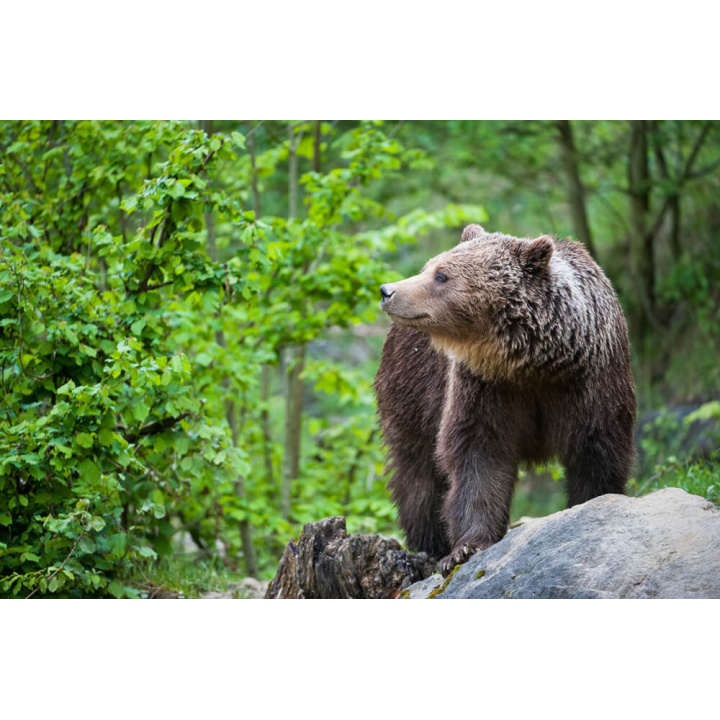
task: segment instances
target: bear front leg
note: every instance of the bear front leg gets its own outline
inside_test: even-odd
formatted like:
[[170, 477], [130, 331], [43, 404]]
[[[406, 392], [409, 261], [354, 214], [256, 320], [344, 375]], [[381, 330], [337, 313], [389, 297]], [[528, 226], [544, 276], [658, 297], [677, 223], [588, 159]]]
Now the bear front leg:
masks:
[[456, 566], [464, 563], [477, 551], [486, 549], [500, 540], [506, 534], [513, 490], [518, 469], [510, 463], [503, 464], [477, 453], [470, 452], [460, 461], [451, 475], [451, 484], [444, 503], [443, 516], [448, 528], [448, 533], [452, 548], [449, 554], [441, 560], [440, 567], [443, 576], [450, 574]]
[[412, 459], [406, 458], [394, 462], [395, 472], [389, 483], [392, 498], [398, 509], [398, 520], [405, 533], [408, 549], [414, 552], [426, 552], [430, 558], [438, 559], [449, 553], [450, 547], [441, 517], [442, 506], [448, 482], [433, 466], [431, 460], [424, 460], [416, 457]]

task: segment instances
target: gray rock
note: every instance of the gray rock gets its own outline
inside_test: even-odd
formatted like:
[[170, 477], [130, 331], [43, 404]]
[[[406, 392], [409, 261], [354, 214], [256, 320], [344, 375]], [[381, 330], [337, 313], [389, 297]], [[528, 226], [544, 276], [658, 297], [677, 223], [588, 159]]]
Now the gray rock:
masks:
[[616, 495], [606, 495], [570, 509], [530, 521], [510, 531], [502, 541], [473, 557], [456, 571], [446, 583], [437, 575], [410, 586], [404, 596], [412, 598], [427, 598], [430, 594], [439, 599], [475, 598], [720, 598], [720, 510], [702, 498], [675, 488], [667, 488], [639, 498]]
[[445, 581], [441, 574], [436, 573], [423, 580], [415, 583], [402, 593], [400, 595], [401, 598], [408, 599], [426, 599], [432, 592], [440, 590]]

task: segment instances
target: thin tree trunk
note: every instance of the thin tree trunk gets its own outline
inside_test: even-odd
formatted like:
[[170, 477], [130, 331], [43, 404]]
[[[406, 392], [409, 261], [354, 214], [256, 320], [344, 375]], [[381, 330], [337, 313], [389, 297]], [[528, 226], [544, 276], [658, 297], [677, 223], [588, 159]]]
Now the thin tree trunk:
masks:
[[[252, 531], [248, 518], [239, 522], [240, 537], [246, 572], [251, 576], [258, 577], [257, 557], [252, 536]], [[232, 440], [235, 447], [239, 447], [239, 432], [235, 404], [232, 400], [228, 399], [225, 405], [226, 418], [231, 431]], [[218, 256], [214, 230], [214, 221], [211, 213], [206, 213], [204, 217], [207, 231], [207, 244], [208, 254], [214, 262], [218, 262]], [[235, 482], [235, 491], [241, 500], [247, 501], [247, 494], [243, 475], [238, 475]], [[227, 349], [226, 339], [223, 331], [220, 327], [216, 332], [216, 341], [221, 348]], [[221, 383], [227, 392], [229, 388], [229, 380], [226, 376]], [[211, 121], [207, 121], [208, 131], [211, 126]]]
[[[245, 564], [245, 569], [248, 575], [254, 577], [258, 577], [258, 570], [257, 557], [254, 545], [251, 526], [247, 518], [239, 522], [239, 523], [242, 550]], [[236, 415], [235, 402], [229, 401], [226, 404], [226, 417], [230, 426], [234, 447], [239, 447], [239, 433]], [[238, 475], [235, 482], [235, 490], [239, 498], [244, 501], [247, 501], [247, 494], [243, 475]], [[224, 344], [224, 335], [221, 336]], [[223, 343], [222, 347], [226, 347]]]
[[[287, 349], [287, 386], [285, 416], [285, 431], [283, 461], [283, 474], [281, 490], [281, 510], [283, 518], [289, 519], [291, 507], [292, 484], [300, 475], [300, 462], [302, 427], [302, 412], [303, 388], [300, 376], [304, 368], [305, 354], [305, 345]], [[288, 216], [289, 220], [295, 219], [297, 212], [297, 199], [298, 169], [297, 148], [302, 134], [295, 134], [295, 125], [289, 125], [289, 156], [288, 160], [289, 182], [289, 201]]]
[[295, 126], [291, 124], [289, 127], [289, 157], [288, 161], [289, 165], [289, 211], [288, 215], [289, 219], [294, 219], [297, 215], [297, 210], [298, 168], [297, 148], [302, 134], [295, 135]]
[[592, 256], [596, 256], [594, 245], [587, 216], [585, 194], [579, 171], [577, 156], [572, 128], [568, 120], [561, 120], [556, 123], [559, 134], [559, 143], [562, 162], [568, 183], [568, 189], [571, 212], [576, 238], [583, 243]]
[[303, 386], [300, 376], [304, 368], [305, 354], [305, 345], [301, 344], [295, 348], [290, 358], [288, 373], [288, 387], [286, 401], [285, 443], [283, 480], [281, 496], [282, 515], [285, 519], [289, 518], [291, 506], [291, 492], [293, 482], [299, 477], [302, 427], [303, 393]]
[[[269, 410], [268, 406], [271, 388], [271, 369], [269, 364], [263, 363], [261, 370], [261, 399], [262, 403], [261, 418], [261, 428], [263, 440], [263, 454], [266, 480], [269, 486], [274, 485], [274, 478], [272, 456], [272, 436]], [[256, 219], [260, 219], [261, 211], [256, 164], [256, 145], [254, 133], [250, 132], [250, 121], [247, 121], [248, 135], [248, 147], [251, 165], [251, 185], [253, 201], [253, 208]]]
[[647, 229], [647, 217], [650, 207], [650, 192], [647, 136], [645, 120], [631, 121], [630, 144], [628, 163], [628, 181], [630, 201], [630, 219], [632, 232], [631, 243], [631, 255], [632, 271], [637, 292], [642, 302], [644, 321], [651, 321], [655, 302], [654, 291], [655, 287], [653, 241], [655, 234]]
[[320, 163], [321, 159], [320, 155], [321, 147], [321, 121], [317, 120], [315, 123], [314, 146], [313, 163], [313, 171], [317, 173], [320, 171]]
[[655, 120], [652, 124], [652, 134], [653, 148], [658, 167], [662, 180], [671, 187], [667, 200], [667, 210], [670, 220], [668, 239], [672, 256], [675, 261], [679, 260], [682, 250], [680, 242], [680, 195], [679, 178], [674, 178], [670, 175], [662, 145], [658, 123]]
[[269, 485], [274, 484], [274, 475], [272, 457], [272, 437], [270, 419], [270, 415], [268, 405], [271, 392], [271, 366], [264, 362], [261, 369], [261, 398], [262, 402], [261, 421], [261, 427], [263, 439], [263, 453], [266, 479]]
[[682, 253], [682, 247], [680, 239], [681, 217], [681, 202], [679, 194], [674, 194], [670, 199], [670, 204], [669, 208], [670, 216], [669, 243], [674, 261], [679, 261]]

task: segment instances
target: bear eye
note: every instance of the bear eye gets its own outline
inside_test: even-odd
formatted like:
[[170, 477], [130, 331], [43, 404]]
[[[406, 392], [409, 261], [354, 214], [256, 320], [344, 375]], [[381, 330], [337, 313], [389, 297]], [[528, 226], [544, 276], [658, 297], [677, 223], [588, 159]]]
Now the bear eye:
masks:
[[448, 278], [446, 274], [441, 272], [437, 272], [434, 278], [435, 282], [443, 283], [447, 282]]

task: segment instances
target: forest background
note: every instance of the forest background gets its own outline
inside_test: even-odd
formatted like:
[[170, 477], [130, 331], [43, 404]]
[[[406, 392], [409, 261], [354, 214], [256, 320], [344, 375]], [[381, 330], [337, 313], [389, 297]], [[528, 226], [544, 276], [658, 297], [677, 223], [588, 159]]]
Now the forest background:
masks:
[[[718, 502], [720, 491], [713, 452], [699, 458], [693, 429], [719, 416], [720, 138], [717, 122], [286, 121], [78, 122], [0, 122], [0, 590], [4, 596], [145, 597], [162, 592], [194, 596], [245, 576], [271, 578], [283, 548], [305, 522], [345, 514], [349, 531], [401, 536], [385, 487], [383, 450], [375, 416], [372, 385], [387, 324], [378, 311], [379, 284], [417, 272], [427, 258], [455, 244], [469, 221], [522, 237], [550, 233], [582, 241], [610, 276], [628, 317], [641, 418], [640, 457], [629, 492], [642, 493], [671, 483]], [[560, 468], [552, 466], [520, 480], [512, 516], [550, 513], [564, 506]]]

